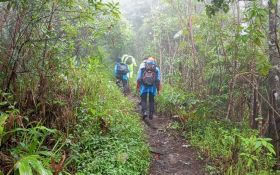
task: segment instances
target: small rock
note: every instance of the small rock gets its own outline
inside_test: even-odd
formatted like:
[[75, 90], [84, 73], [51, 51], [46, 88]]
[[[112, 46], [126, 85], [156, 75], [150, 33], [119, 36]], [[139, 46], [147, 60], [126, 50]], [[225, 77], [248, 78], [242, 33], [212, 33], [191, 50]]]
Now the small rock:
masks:
[[155, 147], [151, 147], [150, 150], [150, 152], [161, 155], [165, 154], [164, 153], [163, 151]]
[[179, 118], [179, 115], [175, 115], [173, 116], [171, 117], [173, 118]]
[[186, 162], [181, 160], [179, 161], [186, 165], [191, 165], [191, 162]]
[[173, 154], [169, 154], [168, 157], [168, 159], [171, 165], [173, 165], [177, 163], [178, 161], [177, 156]]
[[182, 147], [187, 148], [191, 146], [192, 145], [182, 145]]

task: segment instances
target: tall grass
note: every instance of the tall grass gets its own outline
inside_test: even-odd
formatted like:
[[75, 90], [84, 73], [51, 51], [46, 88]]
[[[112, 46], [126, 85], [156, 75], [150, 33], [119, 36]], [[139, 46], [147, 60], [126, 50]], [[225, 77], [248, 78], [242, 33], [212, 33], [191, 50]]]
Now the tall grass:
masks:
[[135, 107], [133, 103], [123, 96], [112, 79], [112, 75], [111, 71], [98, 63], [91, 63], [87, 71], [76, 72], [81, 83], [80, 87], [84, 90], [85, 96], [79, 109], [77, 110], [78, 122], [74, 136], [74, 141], [72, 144], [72, 149], [75, 162], [77, 165], [77, 171], [81, 174], [146, 174], [149, 166], [149, 156], [150, 158], [148, 147], [144, 139], [144, 135], [140, 120], [137, 113], [134, 112]]

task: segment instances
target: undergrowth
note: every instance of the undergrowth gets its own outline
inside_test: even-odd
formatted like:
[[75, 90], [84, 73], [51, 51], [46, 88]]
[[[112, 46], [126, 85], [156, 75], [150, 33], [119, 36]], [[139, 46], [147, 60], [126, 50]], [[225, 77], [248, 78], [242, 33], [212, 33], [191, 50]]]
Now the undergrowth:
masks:
[[[179, 115], [185, 118], [191, 116], [200, 116], [202, 117], [208, 115], [215, 116], [223, 109], [222, 105], [226, 103], [227, 97], [227, 95], [208, 96], [207, 98], [203, 100], [197, 95], [193, 93], [187, 92], [177, 87], [173, 87], [167, 84], [165, 84], [162, 91], [160, 96], [156, 99], [157, 103], [157, 112], [166, 114], [171, 116], [172, 115]], [[220, 111], [216, 110], [220, 108]]]
[[178, 126], [178, 121], [175, 128], [184, 131], [183, 134], [191, 143], [195, 147], [199, 149], [203, 157], [208, 157], [211, 159], [210, 164], [205, 167], [207, 172], [211, 174], [241, 175], [245, 174], [256, 175], [263, 174], [261, 175], [275, 174], [280, 173], [273, 171], [273, 167], [276, 163], [274, 146], [271, 143], [271, 139], [260, 137], [257, 131], [249, 128], [247, 124], [236, 124], [232, 121], [228, 121], [216, 116], [223, 113], [220, 111], [214, 111], [217, 109], [222, 109], [222, 104], [226, 102], [226, 95], [212, 96], [201, 100], [195, 95], [166, 85], [160, 97], [157, 100], [157, 110], [161, 113], [167, 113], [180, 119], [180, 123]]
[[181, 89], [172, 87], [170, 85], [166, 84], [165, 84], [161, 93], [156, 99], [156, 104], [157, 112], [161, 114], [172, 115], [181, 114], [183, 115], [188, 108], [198, 102], [198, 100], [196, 99], [194, 94], [188, 94], [184, 93]]
[[[86, 175], [93, 174], [112, 174], [116, 175], [135, 174], [147, 174], [150, 156], [148, 147], [144, 139], [143, 129], [140, 123], [140, 118], [136, 112], [133, 103], [123, 96], [113, 81], [111, 70], [95, 59], [96, 60], [85, 65], [76, 66], [71, 65], [71, 73], [65, 75], [65, 85], [70, 86], [75, 96], [75, 103], [73, 106], [74, 111], [68, 111], [75, 114], [71, 123], [72, 128], [67, 128], [67, 134], [57, 129], [50, 129], [46, 127], [44, 122], [28, 120], [28, 114], [22, 113], [18, 110], [14, 104], [13, 95], [0, 91], [0, 97], [4, 99], [0, 104], [0, 175], [5, 174], [26, 174], [30, 175], [35, 174], [82, 174]], [[62, 117], [65, 125], [68, 115], [63, 115]]]
[[146, 174], [149, 164], [149, 153], [147, 145], [144, 140], [143, 128], [141, 127], [138, 114], [134, 112], [134, 107], [133, 103], [123, 96], [112, 80], [111, 71], [97, 63], [89, 65], [87, 72], [76, 72], [81, 75], [74, 77], [80, 77], [80, 82], [84, 82], [83, 87], [86, 93], [80, 108], [77, 110], [78, 122], [76, 126], [76, 131], [73, 137], [75, 138], [71, 148], [74, 154], [73, 156], [74, 160], [77, 165], [77, 170], [78, 174], [115, 174], [119, 175], [124, 174]]
[[259, 137], [257, 131], [249, 128], [245, 125], [237, 126], [229, 122], [206, 119], [193, 118], [188, 120], [184, 127], [187, 131], [185, 135], [190, 141], [192, 145], [200, 149], [205, 157], [210, 157], [215, 167], [209, 165], [205, 168], [212, 174], [220, 174], [235, 175], [252, 174], [256, 175], [263, 174], [273, 174], [272, 169], [276, 162], [275, 157], [275, 152], [272, 144], [270, 143], [271, 139]]
[[27, 118], [20, 115], [18, 110], [13, 106], [9, 104], [9, 110], [0, 113], [0, 171], [0, 175], [5, 174], [9, 175], [14, 174], [29, 174], [27, 175], [38, 174], [50, 175], [60, 172], [64, 174], [68, 174], [63, 168], [64, 164], [67, 164], [65, 153], [62, 149], [65, 145], [65, 140], [62, 133], [55, 129], [50, 129], [46, 127], [40, 122], [29, 122]]

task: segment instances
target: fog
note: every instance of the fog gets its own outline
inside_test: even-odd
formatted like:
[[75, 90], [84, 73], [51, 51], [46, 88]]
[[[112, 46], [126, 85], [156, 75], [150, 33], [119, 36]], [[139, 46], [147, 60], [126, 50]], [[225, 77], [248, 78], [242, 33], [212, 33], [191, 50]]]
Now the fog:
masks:
[[140, 27], [142, 25], [143, 21], [144, 18], [150, 15], [151, 10], [153, 6], [154, 5], [160, 3], [160, 1], [158, 0], [119, 0], [122, 14], [125, 18], [131, 22], [132, 26], [136, 29]]

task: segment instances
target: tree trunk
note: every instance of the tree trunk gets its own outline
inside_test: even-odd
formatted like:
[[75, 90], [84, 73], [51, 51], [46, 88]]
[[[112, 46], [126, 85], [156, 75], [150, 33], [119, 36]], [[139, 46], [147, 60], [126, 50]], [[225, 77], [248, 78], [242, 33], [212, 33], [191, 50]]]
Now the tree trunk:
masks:
[[273, 66], [269, 73], [268, 82], [268, 88], [270, 96], [270, 104], [272, 104], [273, 108], [271, 114], [270, 112], [269, 120], [269, 124], [268, 129], [266, 133], [267, 136], [272, 138], [273, 139], [273, 143], [276, 147], [276, 151], [278, 156], [279, 154], [279, 147], [277, 147], [279, 144], [278, 134], [280, 126], [280, 120], [279, 122], [280, 116], [277, 114], [279, 114], [280, 94], [280, 63], [279, 46], [277, 32], [278, 27], [277, 24], [277, 2], [273, 3], [273, 0], [268, 1], [269, 9], [269, 33], [268, 37], [269, 47], [269, 54], [270, 62]]
[[[48, 37], [46, 32], [44, 47], [42, 55], [42, 60], [41, 67], [39, 70], [39, 78], [38, 97], [40, 105], [40, 116], [44, 119], [46, 119], [46, 99], [47, 87], [46, 68], [46, 63], [48, 48]], [[55, 11], [55, 5], [53, 2], [52, 8], [50, 12], [50, 17], [46, 27], [49, 33], [51, 30], [52, 21]]]

